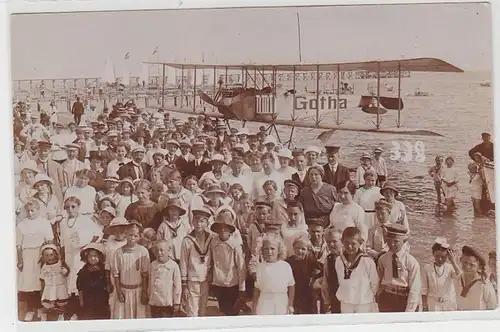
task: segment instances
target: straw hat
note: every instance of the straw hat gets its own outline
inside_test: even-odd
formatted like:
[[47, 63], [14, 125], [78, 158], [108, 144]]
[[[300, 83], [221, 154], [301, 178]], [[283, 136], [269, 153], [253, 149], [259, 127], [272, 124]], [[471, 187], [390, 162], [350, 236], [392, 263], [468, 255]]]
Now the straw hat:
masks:
[[168, 145], [175, 145], [176, 147], [180, 147], [180, 145], [178, 141], [172, 139], [170, 140], [169, 140], [165, 143]]
[[36, 175], [33, 182], [33, 186], [40, 182], [47, 182], [51, 184], [49, 185], [53, 185], [55, 183], [53, 179], [48, 176], [48, 175], [44, 173], [40, 173]]
[[[89, 243], [89, 244], [81, 249], [80, 253], [80, 257], [82, 261], [84, 261], [86, 257], [85, 256], [85, 252], [92, 249], [97, 251], [101, 253], [103, 255], [105, 255], [105, 250], [103, 245], [98, 243]], [[102, 262], [100, 263], [105, 263], [103, 262]]]
[[127, 226], [130, 225], [130, 224], [127, 219], [126, 219], [123, 217], [117, 217], [113, 219], [112, 220], [109, 225], [104, 228], [104, 234], [110, 234], [115, 231], [119, 227]]
[[167, 205], [163, 208], [162, 212], [165, 213], [170, 209], [173, 208], [177, 208], [180, 212], [180, 216], [182, 216], [187, 213], [186, 212], [186, 211], [182, 206], [179, 200], [175, 199], [169, 199]]
[[220, 220], [216, 219], [214, 223], [211, 225], [210, 230], [213, 232], [217, 233], [218, 230], [224, 225], [229, 227], [231, 233], [232, 233], [236, 230], [233, 220], [231, 220], [224, 218], [224, 220]]
[[102, 212], [106, 212], [113, 216], [113, 218], [116, 218], [117, 213], [116, 212], [115, 208], [111, 207], [107, 207], [103, 209], [99, 212], [99, 216]]
[[111, 182], [120, 183], [120, 180], [118, 178], [114, 177], [108, 177], [104, 179], [104, 182]]
[[382, 188], [380, 190], [380, 195], [381, 193], [383, 196], [383, 192], [387, 190], [392, 190], [394, 192], [395, 196], [395, 197], [399, 195], [399, 193], [395, 186], [390, 182], [386, 182]]
[[398, 224], [390, 224], [385, 226], [386, 234], [387, 238], [406, 238], [407, 236], [408, 230], [405, 226]]
[[215, 194], [226, 195], [226, 193], [225, 191], [221, 189], [220, 185], [216, 184], [211, 184], [204, 193], [205, 196], [211, 194]]
[[191, 211], [193, 215], [202, 215], [210, 217], [212, 216], [212, 213], [207, 207], [203, 206], [202, 207], [196, 208], [195, 208]]
[[145, 153], [146, 151], [144, 147], [140, 145], [136, 146], [131, 152], [133, 154], [137, 152], [140, 152]]
[[231, 215], [232, 219], [232, 220], [236, 220], [236, 213], [232, 207], [228, 205], [222, 205], [216, 210], [215, 215], [215, 220], [218, 220], [221, 213], [221, 212], [225, 211], [229, 211]]
[[321, 150], [316, 146], [310, 146], [305, 149], [305, 154], [312, 153], [320, 154], [321, 152]]
[[289, 149], [285, 148], [282, 148], [278, 154], [278, 157], [290, 159], [290, 160], [293, 159], [292, 153]]
[[364, 152], [360, 158], [360, 160], [366, 159], [370, 159], [371, 161], [372, 157], [371, 156], [368, 152]]
[[222, 163], [226, 165], [227, 165], [227, 161], [226, 163], [224, 156], [221, 154], [213, 154], [210, 161], [211, 163], [218, 162]]

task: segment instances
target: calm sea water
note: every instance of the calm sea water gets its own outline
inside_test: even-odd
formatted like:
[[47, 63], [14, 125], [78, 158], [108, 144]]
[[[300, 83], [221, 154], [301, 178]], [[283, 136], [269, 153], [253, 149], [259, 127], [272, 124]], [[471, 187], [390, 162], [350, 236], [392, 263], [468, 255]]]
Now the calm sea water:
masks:
[[[341, 162], [349, 167], [358, 167], [360, 155], [365, 151], [370, 152], [377, 146], [383, 146], [385, 150], [384, 156], [388, 164], [389, 177], [400, 189], [400, 200], [406, 205], [412, 233], [410, 240], [412, 253], [421, 261], [428, 262], [432, 259], [430, 249], [436, 237], [446, 237], [450, 243], [460, 246], [467, 244], [477, 246], [485, 255], [496, 248], [496, 227], [494, 218], [474, 218], [472, 209], [467, 165], [470, 161], [467, 151], [481, 141], [480, 133], [486, 131], [493, 134], [493, 96], [492, 88], [479, 86], [481, 82], [491, 80], [491, 73], [463, 73], [459, 74], [413, 73], [411, 78], [403, 79], [401, 86], [405, 106], [401, 114], [402, 126], [406, 128], [427, 129], [440, 133], [446, 137], [418, 137], [394, 135], [371, 134], [355, 132], [336, 132], [330, 140], [341, 146]], [[427, 170], [434, 164], [435, 155], [451, 156], [455, 158], [455, 166], [460, 171], [459, 192], [456, 203], [457, 209], [453, 215], [448, 217], [436, 217], [434, 211], [436, 200], [432, 179], [427, 176]], [[372, 126], [377, 116], [370, 116], [355, 108], [360, 94], [366, 94], [368, 84], [373, 85], [375, 81], [354, 81], [356, 97], [350, 97], [347, 110], [342, 110], [340, 116], [345, 126]], [[402, 145], [407, 141], [414, 146], [418, 140], [425, 145], [425, 161], [416, 161], [414, 157], [410, 162], [391, 160], [389, 151], [393, 145], [393, 140]], [[295, 145], [304, 147], [313, 144], [322, 144], [315, 139], [321, 131], [299, 128], [295, 128], [293, 141]], [[394, 127], [397, 119], [397, 111], [392, 111], [382, 117], [382, 127]], [[320, 111], [324, 121], [333, 123], [337, 111]], [[278, 130], [282, 140], [288, 140], [291, 129], [281, 126]], [[421, 97], [409, 96], [416, 89], [429, 92], [430, 96]], [[392, 85], [397, 91], [397, 79], [382, 79], [382, 84]], [[315, 114], [315, 111], [298, 114], [302, 119], [309, 118]], [[289, 109], [279, 110], [281, 118], [289, 118]], [[381, 95], [396, 96], [398, 92], [387, 92], [381, 88]], [[250, 123], [246, 126], [251, 130], [257, 129], [261, 124]], [[59, 110], [66, 110], [66, 103], [61, 101], [58, 105]], [[308, 82], [308, 91], [314, 90], [314, 82]], [[102, 102], [92, 102], [98, 109], [102, 107]], [[144, 100], [138, 99], [137, 104], [142, 107]], [[154, 106], [157, 102], [151, 101], [149, 106]], [[49, 105], [42, 104], [43, 109]]]

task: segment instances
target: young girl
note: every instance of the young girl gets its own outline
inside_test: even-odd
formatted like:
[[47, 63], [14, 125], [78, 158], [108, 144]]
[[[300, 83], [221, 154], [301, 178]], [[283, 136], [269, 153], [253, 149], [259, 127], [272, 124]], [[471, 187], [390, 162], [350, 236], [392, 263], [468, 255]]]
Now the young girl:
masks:
[[104, 248], [103, 244], [90, 243], [80, 251], [81, 260], [86, 264], [79, 270], [77, 277], [77, 288], [79, 293], [79, 297], [81, 312], [80, 310], [81, 319], [89, 320], [102, 319], [110, 319], [109, 294], [108, 284], [106, 278]]
[[338, 230], [331, 228], [327, 228], [324, 234], [324, 238], [328, 248], [329, 253], [324, 263], [323, 272], [323, 276], [321, 282], [321, 290], [324, 307], [323, 311], [327, 313], [341, 313], [341, 306], [336, 294], [339, 287], [339, 282], [335, 266], [336, 259], [339, 257], [342, 250], [342, 233]]
[[428, 172], [429, 176], [433, 178], [435, 189], [436, 190], [438, 206], [440, 206], [442, 202], [442, 197], [441, 199], [442, 191], [442, 179], [443, 161], [443, 157], [439, 155], [435, 157], [435, 165], [430, 168]]
[[64, 195], [65, 199], [69, 197], [78, 197], [81, 203], [80, 210], [81, 215], [92, 215], [94, 211], [95, 206], [96, 189], [88, 185], [90, 179], [90, 175], [91, 171], [87, 169], [82, 169], [75, 172], [76, 180], [75, 185], [67, 189]]
[[210, 228], [211, 231], [217, 234], [212, 240], [210, 246], [212, 254], [212, 288], [217, 298], [219, 309], [225, 316], [235, 316], [239, 314], [240, 308], [239, 302], [245, 298], [245, 281], [246, 277], [245, 268], [245, 263], [242, 248], [240, 244], [235, 244], [234, 241], [229, 241], [236, 228], [235, 228], [232, 220], [226, 219], [216, 219]]
[[172, 256], [175, 262], [179, 263], [180, 262], [182, 239], [189, 234], [190, 230], [189, 220], [185, 216], [186, 212], [182, 207], [179, 201], [173, 200], [169, 200], [168, 204], [163, 210], [161, 216], [161, 222], [157, 232], [157, 238], [159, 239], [171, 241], [173, 245]]
[[187, 211], [189, 210], [189, 206], [192, 200], [193, 194], [182, 186], [182, 179], [179, 171], [175, 170], [168, 174], [166, 181], [166, 183], [168, 190], [163, 193], [160, 197], [158, 203], [161, 208], [165, 207], [169, 199], [176, 199], [180, 202], [182, 207]]
[[462, 249], [462, 258], [461, 256], [462, 273], [461, 277], [455, 280], [455, 287], [457, 294], [457, 310], [492, 310], [497, 309], [497, 300], [494, 288], [490, 281], [487, 278], [485, 270], [486, 262], [480, 253], [476, 249], [469, 246], [464, 246]]
[[184, 179], [184, 188], [191, 192], [193, 195], [199, 192], [200, 190], [198, 187], [198, 179], [195, 177], [197, 176], [189, 176]]
[[68, 314], [72, 314], [71, 319], [76, 319], [79, 308], [78, 290], [76, 286], [77, 273], [83, 266], [80, 255], [82, 248], [92, 242], [96, 242], [103, 235], [98, 226], [87, 216], [80, 214], [79, 210], [81, 203], [79, 198], [75, 197], [70, 197], [65, 200], [64, 205], [67, 215], [61, 222], [60, 230], [61, 232], [60, 242], [62, 259], [69, 267], [70, 273], [68, 279], [68, 292], [70, 295], [70, 305]]
[[128, 220], [136, 220], [141, 224], [143, 228], [153, 227], [152, 223], [155, 216], [158, 211], [158, 207], [155, 203], [150, 200], [151, 192], [151, 185], [149, 181], [145, 180], [138, 180], [135, 185], [135, 193], [137, 196], [138, 200], [132, 203], [126, 208], [124, 216]]
[[453, 157], [450, 156], [445, 159], [446, 167], [442, 169], [441, 176], [442, 174], [442, 186], [443, 192], [445, 199], [445, 203], [447, 208], [447, 212], [451, 212], [455, 205], [455, 199], [458, 192], [458, 172], [454, 165], [455, 162]]
[[44, 312], [41, 318], [42, 321], [46, 321], [49, 313], [54, 313], [58, 314], [58, 320], [64, 320], [63, 314], [68, 303], [67, 278], [69, 273], [69, 268], [61, 259], [57, 246], [53, 244], [46, 244], [40, 249], [41, 261], [42, 264], [39, 276], [42, 286], [42, 292], [41, 303], [44, 308]]
[[479, 167], [477, 163], [473, 162], [468, 165], [468, 173], [470, 178], [469, 182], [471, 186], [471, 198], [473, 206], [475, 216], [478, 216], [482, 214], [480, 201], [481, 202], [483, 191], [483, 181], [479, 172]]
[[181, 291], [181, 273], [178, 265], [170, 258], [170, 254], [173, 245], [171, 241], [163, 240], [159, 240], [153, 245], [153, 250], [157, 260], [151, 263], [149, 278], [149, 302], [152, 318], [157, 318], [172, 317], [180, 311]]
[[458, 266], [454, 253], [447, 242], [445, 238], [438, 238], [432, 247], [432, 251], [434, 258], [434, 262], [430, 264], [425, 265], [422, 272], [422, 291], [421, 289], [423, 311], [453, 311], [457, 310], [456, 293], [454, 285], [456, 279], [460, 276], [461, 272]]
[[[99, 211], [97, 215], [94, 215], [94, 220], [101, 230], [101, 231], [105, 230], [103, 229], [108, 226], [115, 217], [116, 219], [116, 210], [111, 207], [107, 207]], [[104, 238], [108, 237], [106, 236], [108, 235], [104, 234]]]
[[228, 193], [229, 191], [229, 196], [231, 199], [231, 205], [235, 211], [237, 211], [241, 209], [240, 205], [240, 201], [242, 198], [244, 194], [244, 190], [242, 185], [238, 183], [235, 183], [230, 186], [229, 185]]
[[27, 314], [24, 318], [25, 322], [33, 320], [35, 313], [40, 307], [40, 296], [41, 286], [39, 278], [40, 272], [40, 267], [39, 262], [40, 256], [40, 249], [44, 243], [51, 242], [54, 238], [51, 226], [46, 217], [40, 215], [40, 203], [36, 200], [31, 199], [27, 202], [24, 207], [27, 217], [18, 224], [16, 230], [17, 266], [19, 271], [18, 280], [18, 290], [19, 302], [25, 305]]
[[341, 313], [363, 313], [378, 312], [375, 297], [377, 293], [379, 280], [375, 264], [373, 260], [360, 249], [364, 241], [362, 236], [360, 230], [355, 227], [346, 227], [342, 234], [342, 242], [344, 250], [336, 260], [335, 267], [339, 283], [339, 288], [336, 295], [341, 304]]
[[117, 208], [117, 212], [119, 216], [124, 216], [126, 210], [129, 205], [133, 203], [138, 201], [137, 195], [134, 192], [134, 186], [133, 182], [131, 178], [126, 178], [120, 181], [119, 193], [121, 194], [121, 198], [118, 204]]
[[124, 218], [114, 218], [107, 227], [104, 228], [104, 233], [107, 238], [104, 244], [105, 248], [105, 261], [104, 265], [107, 284], [107, 288], [110, 294], [110, 299], [109, 301], [111, 314], [111, 318], [114, 319], [119, 318], [114, 316], [114, 306], [116, 302], [116, 294], [114, 284], [114, 279], [111, 273], [111, 265], [116, 251], [127, 243], [126, 236], [126, 229], [129, 222]]
[[59, 241], [59, 232], [58, 230], [59, 226], [57, 222], [62, 218], [60, 202], [56, 196], [52, 192], [52, 185], [54, 184], [54, 180], [53, 180], [44, 173], [41, 173], [36, 175], [33, 181], [33, 187], [36, 191], [36, 194], [32, 197], [40, 202], [40, 215], [45, 216], [50, 222], [53, 228], [55, 237], [54, 241], [57, 242]]
[[113, 317], [119, 319], [142, 318], [146, 318], [146, 307], [149, 301], [148, 291], [150, 263], [150, 259], [148, 250], [136, 242], [140, 239], [141, 225], [136, 222], [132, 222], [128, 225], [126, 225], [124, 230], [127, 238], [127, 243], [116, 251], [114, 255], [111, 267], [116, 289], [116, 298], [113, 310]]
[[317, 307], [313, 300], [313, 283], [322, 276], [322, 266], [310, 252], [311, 243], [306, 235], [298, 238], [293, 241], [293, 254], [285, 261], [290, 264], [295, 282], [294, 311], [295, 314], [318, 314]]
[[188, 234], [182, 241], [181, 250], [180, 267], [182, 283], [182, 292], [185, 305], [184, 309], [188, 317], [192, 317], [205, 316], [209, 291], [209, 268], [211, 264], [211, 258], [210, 245], [213, 237], [206, 229], [208, 226], [208, 220], [212, 215], [211, 211], [204, 207], [192, 210], [192, 223], [193, 231]]
[[376, 177], [376, 171], [372, 165], [371, 164], [372, 159], [369, 153], [365, 152], [360, 158], [361, 164], [357, 169], [356, 172], [356, 183], [358, 187], [359, 188], [363, 187], [365, 183], [365, 179], [364, 174], [368, 171], [372, 171], [375, 175], [375, 181], [377, 180]]
[[33, 181], [35, 177], [38, 172], [37, 166], [35, 162], [30, 160], [21, 165], [20, 176], [21, 181], [15, 190], [16, 196], [16, 213], [20, 212], [24, 204], [38, 192], [33, 188]]
[[262, 245], [262, 255], [264, 258], [264, 262], [260, 263], [257, 268], [253, 302], [253, 312], [258, 315], [294, 314], [295, 282], [293, 272], [291, 267], [287, 262], [283, 261], [283, 257], [279, 257], [280, 246], [285, 246], [278, 236], [271, 236], [264, 239]]

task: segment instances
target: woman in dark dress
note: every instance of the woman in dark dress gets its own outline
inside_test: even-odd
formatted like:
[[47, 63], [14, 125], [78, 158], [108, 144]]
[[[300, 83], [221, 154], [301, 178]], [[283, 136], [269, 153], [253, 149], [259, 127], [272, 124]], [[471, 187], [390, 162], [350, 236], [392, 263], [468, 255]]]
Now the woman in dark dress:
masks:
[[79, 318], [85, 320], [110, 319], [109, 292], [106, 280], [104, 262], [104, 248], [102, 244], [91, 243], [84, 248], [80, 253], [82, 261], [86, 263], [77, 275], [77, 288], [79, 292], [80, 309]]
[[[151, 224], [155, 215], [158, 211], [157, 204], [150, 200], [151, 192], [151, 185], [149, 181], [145, 180], [139, 180], [135, 186], [135, 193], [138, 199], [138, 201], [130, 204], [125, 211], [124, 217], [128, 220], [134, 220], [138, 222], [142, 225], [143, 229], [152, 227]], [[155, 230], [157, 229], [153, 227]]]

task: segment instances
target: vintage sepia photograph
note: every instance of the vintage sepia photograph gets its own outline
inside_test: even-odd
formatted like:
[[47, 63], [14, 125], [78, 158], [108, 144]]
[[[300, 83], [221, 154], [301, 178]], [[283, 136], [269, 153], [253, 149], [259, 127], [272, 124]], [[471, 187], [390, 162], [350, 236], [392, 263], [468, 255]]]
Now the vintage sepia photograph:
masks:
[[15, 243], [17, 286], [18, 320], [24, 322], [219, 316], [282, 315], [327, 315], [361, 313], [432, 312], [495, 310], [498, 306], [495, 206], [492, 15], [490, 3], [456, 3], [114, 11], [14, 14], [10, 16], [15, 208]]

